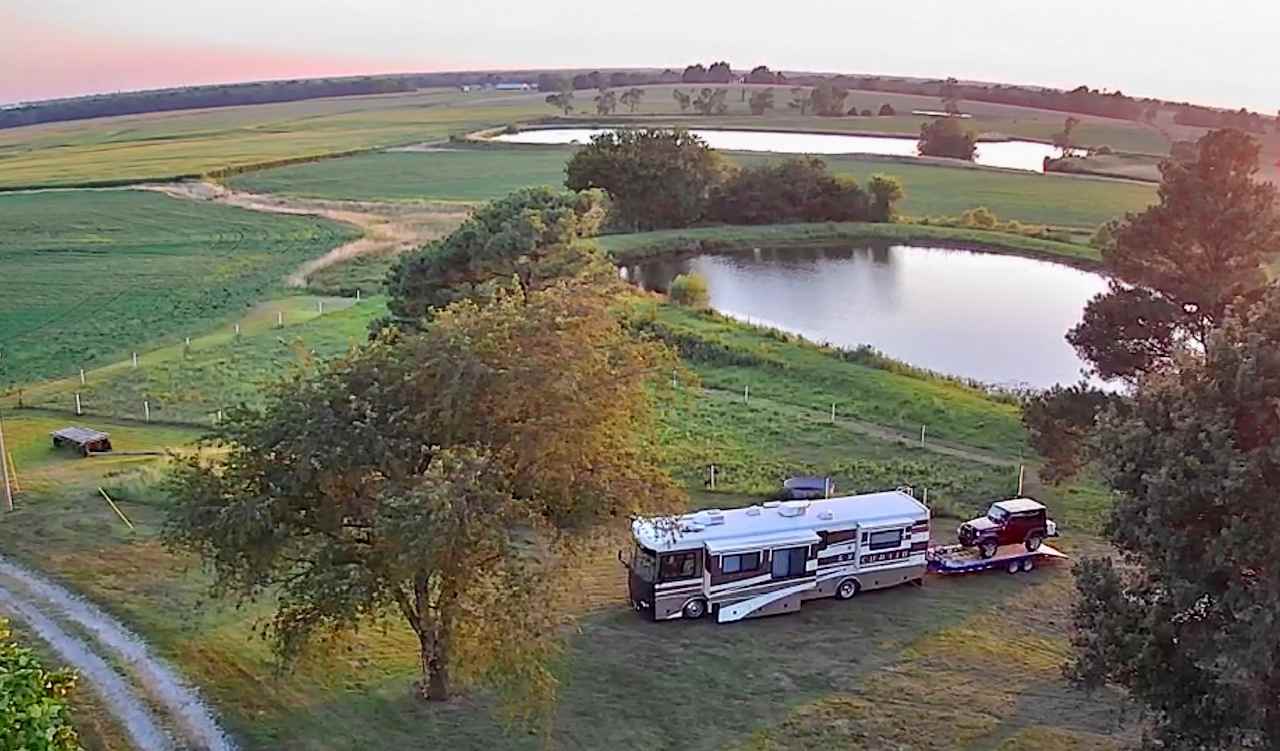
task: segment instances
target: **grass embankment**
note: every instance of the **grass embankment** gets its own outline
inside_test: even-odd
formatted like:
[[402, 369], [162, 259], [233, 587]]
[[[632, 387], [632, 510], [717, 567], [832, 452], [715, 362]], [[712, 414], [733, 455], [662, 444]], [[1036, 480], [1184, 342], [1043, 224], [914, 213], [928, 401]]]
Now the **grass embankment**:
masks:
[[161, 341], [200, 333], [282, 288], [283, 277], [306, 260], [358, 235], [356, 229], [310, 217], [270, 215], [208, 203], [179, 200], [144, 191], [76, 191], [55, 193], [0, 195], [0, 388], [48, 377], [70, 375]]
[[748, 226], [719, 226], [602, 236], [596, 239], [598, 245], [622, 263], [633, 263], [660, 255], [724, 251], [766, 246], [771, 248], [806, 247], [874, 240], [919, 244], [940, 243], [949, 247], [970, 248], [987, 252], [1003, 252], [1038, 257], [1088, 268], [1098, 267], [1102, 259], [1097, 250], [1089, 246], [982, 230], [907, 224], [843, 223], [821, 223]]
[[[580, 628], [572, 635], [560, 670], [561, 698], [549, 739], [552, 748], [637, 748], [667, 744], [673, 725], [700, 728], [683, 742], [695, 749], [808, 747], [809, 734], [865, 729], [870, 746], [894, 729], [925, 722], [921, 736], [962, 741], [937, 747], [964, 747], [968, 741], [936, 707], [943, 686], [962, 692], [983, 738], [1020, 737], [1025, 728], [1070, 739], [1108, 734], [1117, 728], [1109, 696], [1087, 697], [1070, 689], [1051, 667], [1064, 651], [1063, 620], [1016, 607], [1018, 602], [1065, 602], [1071, 582], [1063, 567], [1019, 577], [991, 575], [876, 593], [852, 603], [818, 602], [791, 616], [735, 625], [646, 623], [620, 603], [625, 581], [608, 554], [592, 564], [579, 588]], [[46, 433], [67, 421], [59, 414], [12, 412], [5, 422], [25, 489], [17, 512], [0, 521], [0, 547], [71, 584], [130, 624], [204, 690], [247, 749], [335, 749], [416, 745], [424, 736], [451, 747], [540, 748], [538, 737], [504, 733], [483, 693], [446, 707], [421, 705], [410, 691], [416, 668], [412, 641], [393, 621], [387, 631], [367, 629], [329, 654], [310, 655], [291, 672], [274, 675], [269, 652], [250, 630], [262, 607], [238, 610], [205, 599], [205, 579], [190, 561], [167, 553], [155, 538], [169, 500], [154, 484], [152, 460], [122, 457], [83, 460], [51, 450]], [[816, 347], [685, 311], [662, 307], [652, 321], [681, 336], [690, 362], [710, 387], [745, 376], [754, 378], [752, 401], [742, 404], [733, 392], [694, 392], [662, 411], [664, 460], [702, 505], [731, 506], [771, 490], [789, 472], [833, 472], [842, 490], [856, 491], [908, 483], [930, 487], [930, 500], [961, 515], [1016, 487], [1017, 421], [1012, 408], [959, 385], [876, 370]], [[942, 455], [867, 433], [850, 419], [884, 420], [891, 430], [899, 411], [905, 424], [923, 415], [961, 436], [988, 429], [1001, 438], [991, 454], [1010, 463], [980, 462]], [[182, 445], [194, 437], [190, 430], [88, 419], [81, 422], [110, 431], [123, 450]], [[999, 657], [1002, 669], [1030, 645], [1033, 665], [1013, 682], [974, 679], [996, 643], [1019, 645], [1018, 654]], [[1071, 520], [1098, 497], [1084, 488], [1078, 496], [1053, 493], [1049, 497], [1076, 546], [1093, 522]], [[99, 483], [107, 487], [139, 529], [130, 534], [95, 493]], [[834, 425], [806, 402], [841, 398], [841, 419]], [[711, 462], [722, 467], [716, 494], [702, 487], [703, 469]], [[699, 686], [672, 705], [670, 686]], [[303, 325], [337, 325], [347, 311]], [[938, 537], [946, 538], [947, 521], [937, 522]], [[247, 337], [271, 337], [269, 329]]]
[[[233, 177], [228, 182], [237, 189], [316, 198], [396, 201], [409, 200], [485, 200], [500, 197], [521, 186], [563, 184], [565, 163], [573, 152], [573, 147], [452, 144], [439, 151], [377, 153], [272, 169]], [[1154, 187], [1121, 181], [1002, 171], [961, 166], [945, 166], [867, 156], [823, 156], [833, 173], [865, 180], [876, 172], [898, 176], [903, 182], [906, 196], [898, 208], [906, 216], [955, 216], [970, 208], [986, 206], [1002, 218], [1032, 224], [1080, 228], [1092, 232], [1097, 226], [1128, 211], [1140, 211], [1155, 200]], [[784, 159], [784, 155], [728, 153], [731, 161], [748, 166]]]
[[548, 112], [539, 94], [495, 93], [462, 94], [452, 89], [434, 89], [414, 93], [310, 100], [296, 102], [146, 114], [23, 127], [0, 131], [0, 189], [36, 186], [68, 186], [107, 182], [114, 184], [199, 175], [286, 160], [316, 158], [337, 153], [443, 139], [451, 136]]

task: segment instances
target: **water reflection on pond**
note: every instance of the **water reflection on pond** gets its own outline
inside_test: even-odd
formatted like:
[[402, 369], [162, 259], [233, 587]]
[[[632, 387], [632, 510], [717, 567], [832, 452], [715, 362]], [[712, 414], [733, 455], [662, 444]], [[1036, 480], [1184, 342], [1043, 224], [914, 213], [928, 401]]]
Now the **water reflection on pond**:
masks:
[[936, 371], [1005, 386], [1045, 386], [1078, 381], [1082, 364], [1063, 335], [1080, 320], [1084, 304], [1107, 286], [1104, 277], [1066, 266], [1022, 257], [948, 249], [870, 243], [859, 248], [766, 250], [656, 260], [624, 269], [625, 275], [647, 289], [665, 290], [678, 273], [698, 272], [708, 280], [712, 307], [736, 318], [793, 332], [812, 340], [847, 347], [869, 344], [889, 356]]
[[[804, 133], [769, 131], [723, 130], [693, 129], [689, 131], [701, 137], [713, 148], [728, 150], [803, 154], [843, 154], [858, 153], [913, 157], [918, 156], [917, 137]], [[1024, 140], [980, 141], [975, 159], [978, 164], [1037, 172], [1042, 172], [1044, 157], [1060, 157], [1061, 151], [1052, 145]], [[586, 143], [592, 136], [609, 130], [600, 128], [548, 128], [527, 130], [495, 136], [495, 140], [512, 143], [557, 144]]]

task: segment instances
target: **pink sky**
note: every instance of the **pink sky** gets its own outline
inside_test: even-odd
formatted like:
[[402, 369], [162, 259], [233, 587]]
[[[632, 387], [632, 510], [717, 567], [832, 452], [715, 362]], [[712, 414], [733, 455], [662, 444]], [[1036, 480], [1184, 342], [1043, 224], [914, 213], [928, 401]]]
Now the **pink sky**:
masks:
[[18, 17], [13, 10], [0, 9], [0, 103], [54, 98], [94, 93], [147, 89], [196, 84], [368, 74], [410, 69], [374, 59], [330, 53], [307, 53], [253, 48], [213, 42], [166, 42], [144, 37], [127, 39], [112, 34], [57, 27], [41, 21]]
[[571, 0], [463, 0], [0, 0], [0, 67], [0, 103], [90, 93], [216, 82], [406, 71], [521, 68], [680, 67], [691, 62], [724, 59], [743, 69], [762, 63], [778, 69], [960, 78], [1069, 88], [1082, 84], [1129, 93], [1274, 113], [1280, 103], [1274, 72], [1280, 69], [1280, 1], [1234, 0], [1216, 5], [1197, 0], [917, 0], [911, 3], [790, 0], [784, 5], [743, 3], [739, 0], [648, 0], [644, 3]]

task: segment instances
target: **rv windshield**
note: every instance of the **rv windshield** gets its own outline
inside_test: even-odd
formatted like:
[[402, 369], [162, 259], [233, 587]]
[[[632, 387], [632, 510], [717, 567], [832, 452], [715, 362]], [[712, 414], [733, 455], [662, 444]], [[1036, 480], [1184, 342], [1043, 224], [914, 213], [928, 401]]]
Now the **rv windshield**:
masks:
[[630, 571], [644, 581], [653, 583], [656, 579], [657, 564], [656, 555], [642, 547], [636, 546], [633, 551], [630, 569]]

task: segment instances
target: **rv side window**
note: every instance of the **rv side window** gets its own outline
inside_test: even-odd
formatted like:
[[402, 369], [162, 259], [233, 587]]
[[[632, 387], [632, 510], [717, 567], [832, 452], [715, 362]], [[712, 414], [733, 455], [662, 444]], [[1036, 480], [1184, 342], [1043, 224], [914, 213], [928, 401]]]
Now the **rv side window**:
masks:
[[878, 550], [890, 548], [895, 548], [900, 546], [903, 538], [903, 533], [901, 529], [870, 532], [868, 546], [870, 550]]
[[778, 549], [773, 552], [771, 577], [778, 579], [800, 576], [805, 574], [805, 564], [807, 556], [807, 547], [795, 547], [797, 548]]
[[725, 574], [738, 573], [744, 571], [751, 571], [757, 569], [760, 564], [760, 553], [757, 552], [742, 554], [723, 556], [721, 566], [721, 572]]
[[696, 568], [696, 552], [686, 552], [661, 556], [661, 579], [666, 580], [694, 577]]
[[656, 554], [644, 548], [637, 545], [633, 551], [631, 566], [631, 571], [641, 579], [646, 582], [652, 583], [656, 580], [657, 566]]

